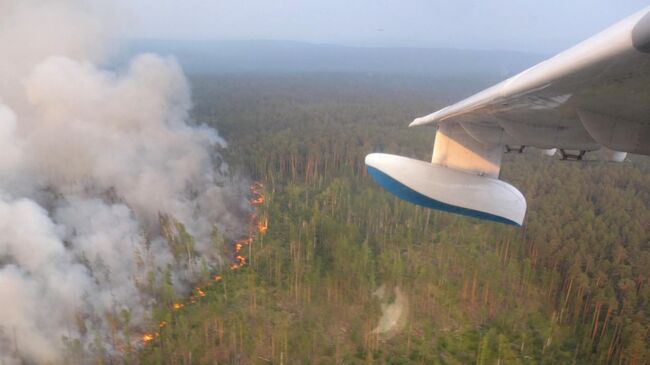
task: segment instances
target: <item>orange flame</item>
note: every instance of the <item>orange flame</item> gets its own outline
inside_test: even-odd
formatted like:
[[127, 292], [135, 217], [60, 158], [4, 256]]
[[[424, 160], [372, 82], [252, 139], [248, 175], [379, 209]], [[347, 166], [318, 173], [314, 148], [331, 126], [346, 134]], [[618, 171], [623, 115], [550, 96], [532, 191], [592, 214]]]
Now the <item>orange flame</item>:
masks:
[[145, 344], [150, 342], [154, 340], [157, 336], [158, 338], [158, 333], [147, 333], [142, 336], [142, 340]]
[[264, 197], [261, 195], [257, 195], [257, 196], [253, 198], [248, 202], [253, 205], [260, 205], [264, 203]]
[[263, 188], [263, 185], [257, 182], [256, 182], [251, 185], [250, 189], [251, 193], [254, 196], [249, 201], [251, 205], [259, 205], [263, 204], [265, 200], [263, 195], [259, 190]]
[[268, 229], [268, 219], [266, 216], [265, 218], [259, 221], [257, 225], [258, 232], [261, 234], [265, 234]]
[[[248, 236], [235, 242], [233, 246], [234, 256], [235, 262], [230, 265], [231, 270], [236, 270], [241, 268], [246, 265], [246, 259], [240, 254], [245, 246], [252, 244], [254, 238], [255, 230], [261, 234], [264, 234], [268, 228], [268, 219], [266, 218], [259, 222], [257, 218], [258, 217], [257, 212], [252, 212], [250, 215], [250, 227]], [[250, 188], [251, 195], [254, 196], [248, 201], [252, 205], [262, 205], [266, 199], [260, 190], [264, 187], [260, 182], [254, 182]]]
[[[230, 265], [231, 270], [236, 270], [241, 268], [246, 265], [246, 258], [240, 254], [244, 246], [252, 244], [256, 229], [259, 234], [265, 234], [268, 229], [268, 218], [264, 217], [262, 220], [258, 220], [258, 216], [256, 212], [252, 212], [249, 217], [249, 235], [235, 242], [233, 246], [234, 256], [235, 262]], [[265, 196], [259, 191], [264, 187], [260, 182], [255, 182], [251, 185], [250, 190], [252, 197], [249, 201], [250, 205], [257, 206], [262, 205], [265, 201]], [[198, 298], [193, 292], [187, 304], [193, 304], [197, 303], [199, 299], [206, 296], [206, 292], [201, 287], [195, 287]], [[142, 342], [146, 345], [155, 339], [160, 336], [160, 332], [144, 333], [141, 338]], [[172, 303], [172, 311], [178, 311], [187, 305], [180, 303]], [[214, 282], [218, 282], [224, 279], [220, 275], [213, 275]], [[158, 325], [161, 330], [167, 326], [167, 322], [163, 321]]]

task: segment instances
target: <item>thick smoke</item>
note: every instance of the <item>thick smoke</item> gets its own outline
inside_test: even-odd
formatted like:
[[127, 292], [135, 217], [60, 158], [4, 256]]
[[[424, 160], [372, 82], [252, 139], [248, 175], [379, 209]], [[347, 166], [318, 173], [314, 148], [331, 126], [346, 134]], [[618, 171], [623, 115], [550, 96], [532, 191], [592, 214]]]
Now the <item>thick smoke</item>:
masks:
[[[116, 72], [98, 67], [104, 60], [110, 24], [101, 14], [110, 13], [81, 1], [0, 0], [0, 300], [0, 364], [61, 362], [71, 346], [99, 356], [119, 353], [130, 342], [123, 336], [125, 325], [134, 333], [145, 329], [148, 310], [160, 298], [155, 289], [171, 269], [171, 284], [180, 294], [201, 268], [219, 266], [213, 235], [238, 227], [238, 216], [243, 204], [241, 185], [230, 176], [217, 151], [226, 144], [213, 129], [189, 124], [190, 96], [188, 84], [175, 60], [152, 55], [141, 55]], [[182, 251], [173, 245], [184, 244]], [[194, 238], [188, 240], [185, 230]]]

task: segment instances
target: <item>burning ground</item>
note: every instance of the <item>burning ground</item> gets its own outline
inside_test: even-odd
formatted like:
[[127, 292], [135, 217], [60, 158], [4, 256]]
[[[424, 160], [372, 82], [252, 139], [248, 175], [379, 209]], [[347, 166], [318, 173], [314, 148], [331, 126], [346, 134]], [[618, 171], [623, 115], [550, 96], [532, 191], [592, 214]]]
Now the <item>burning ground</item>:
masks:
[[[257, 181], [250, 185], [250, 192], [251, 198], [248, 202], [254, 211], [250, 213], [248, 226], [246, 235], [232, 244], [232, 262], [229, 267], [233, 271], [241, 269], [246, 265], [246, 259], [243, 249], [252, 245], [256, 237], [262, 236], [268, 231], [268, 220], [267, 213], [262, 213], [259, 208], [265, 203], [265, 197], [262, 191], [263, 185]], [[186, 301], [170, 303], [168, 309], [172, 313], [197, 303], [206, 296], [209, 288], [223, 280], [223, 276], [219, 274], [213, 274], [204, 286], [195, 287], [188, 297]], [[160, 337], [160, 333], [167, 327], [168, 322], [164, 320], [158, 324], [158, 330], [147, 332], [141, 335], [139, 339], [133, 339], [131, 345], [146, 345]], [[168, 238], [168, 240], [173, 240], [173, 238]]]
[[106, 17], [111, 12], [84, 1], [54, 1], [19, 0], [0, 2], [0, 80], [0, 220], [0, 298], [4, 299], [0, 317], [0, 363], [42, 363], [60, 360], [71, 352], [81, 356], [110, 357], [131, 346], [128, 334], [144, 331], [148, 323], [149, 309], [155, 304], [192, 292], [192, 284], [203, 272], [217, 270], [224, 263], [214, 246], [228, 236], [244, 235], [245, 217], [248, 213], [246, 182], [231, 176], [218, 151], [226, 145], [214, 129], [190, 123], [191, 98], [185, 77], [173, 59], [141, 54], [116, 72], [97, 66], [106, 60], [106, 40], [111, 37], [112, 21]]

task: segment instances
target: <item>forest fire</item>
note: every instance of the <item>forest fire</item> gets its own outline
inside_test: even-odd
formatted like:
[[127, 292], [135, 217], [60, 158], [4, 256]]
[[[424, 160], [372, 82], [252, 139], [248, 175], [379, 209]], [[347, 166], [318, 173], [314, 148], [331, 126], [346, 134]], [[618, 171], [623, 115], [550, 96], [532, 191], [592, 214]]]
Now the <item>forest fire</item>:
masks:
[[[243, 248], [252, 244], [257, 230], [257, 233], [262, 234], [266, 233], [268, 226], [268, 218], [258, 220], [258, 215], [254, 212], [249, 215], [249, 231], [248, 236], [235, 242], [233, 248], [234, 258], [235, 262], [230, 265], [231, 270], [236, 270], [241, 268], [246, 265], [246, 258], [241, 255]], [[252, 197], [249, 201], [250, 205], [257, 206], [262, 205], [266, 199], [261, 191], [264, 187], [260, 182], [255, 182], [251, 185], [250, 190]]]
[[155, 338], [159, 336], [159, 334], [157, 333], [147, 333], [142, 336], [142, 340], [145, 344], [150, 342], [154, 340]]
[[266, 232], [268, 229], [268, 219], [269, 218], [265, 217], [258, 222], [257, 227], [259, 233], [262, 234], [266, 233]]
[[251, 185], [250, 189], [251, 193], [253, 196], [249, 201], [251, 205], [261, 205], [265, 202], [263, 194], [259, 191], [264, 187], [261, 183], [255, 182]]
[[[249, 215], [248, 235], [245, 237], [236, 241], [233, 245], [233, 257], [234, 261], [230, 266], [231, 270], [236, 270], [245, 266], [247, 262], [246, 258], [241, 254], [244, 247], [251, 245], [257, 233], [263, 235], [268, 231], [268, 216], [258, 220], [258, 215], [254, 212]], [[254, 182], [249, 189], [252, 197], [248, 202], [253, 206], [260, 206], [265, 202], [265, 198], [262, 192], [263, 186], [260, 182]], [[185, 304], [181, 303], [173, 303], [171, 308], [174, 312], [180, 310], [188, 305], [196, 304], [199, 299], [207, 295], [206, 291], [201, 287], [197, 287]], [[147, 345], [156, 339], [160, 336], [160, 332], [144, 333], [141, 338], [142, 344]], [[212, 276], [213, 282], [219, 282], [224, 279], [220, 274]], [[167, 326], [167, 322], [163, 321], [158, 325], [161, 330]]]

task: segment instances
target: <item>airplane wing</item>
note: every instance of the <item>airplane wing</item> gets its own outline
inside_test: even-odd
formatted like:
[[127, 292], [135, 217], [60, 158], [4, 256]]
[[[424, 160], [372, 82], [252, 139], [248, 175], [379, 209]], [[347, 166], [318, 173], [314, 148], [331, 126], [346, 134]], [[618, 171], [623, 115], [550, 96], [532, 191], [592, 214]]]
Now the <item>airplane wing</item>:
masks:
[[[463, 214], [519, 225], [523, 223], [526, 207], [525, 200], [517, 189], [498, 179], [503, 151], [521, 151], [529, 145], [554, 153], [557, 148], [562, 158], [580, 160], [587, 152], [601, 150], [606, 160], [622, 161], [628, 153], [650, 155], [650, 6], [580, 44], [475, 95], [431, 114], [414, 120], [409, 126], [436, 124], [437, 128], [432, 161], [426, 166], [400, 161], [397, 171], [386, 156], [370, 155], [365, 159], [370, 172], [381, 185], [386, 187], [386, 178], [391, 179], [392, 193], [398, 183], [403, 198], [418, 204]], [[455, 192], [464, 191], [464, 199], [450, 198], [450, 184], [455, 184]], [[457, 177], [451, 178], [451, 172], [465, 174], [467, 183]], [[424, 180], [433, 176], [436, 180], [437, 188]], [[419, 199], [412, 198], [412, 193], [418, 194]], [[405, 195], [404, 188], [411, 193]]]

